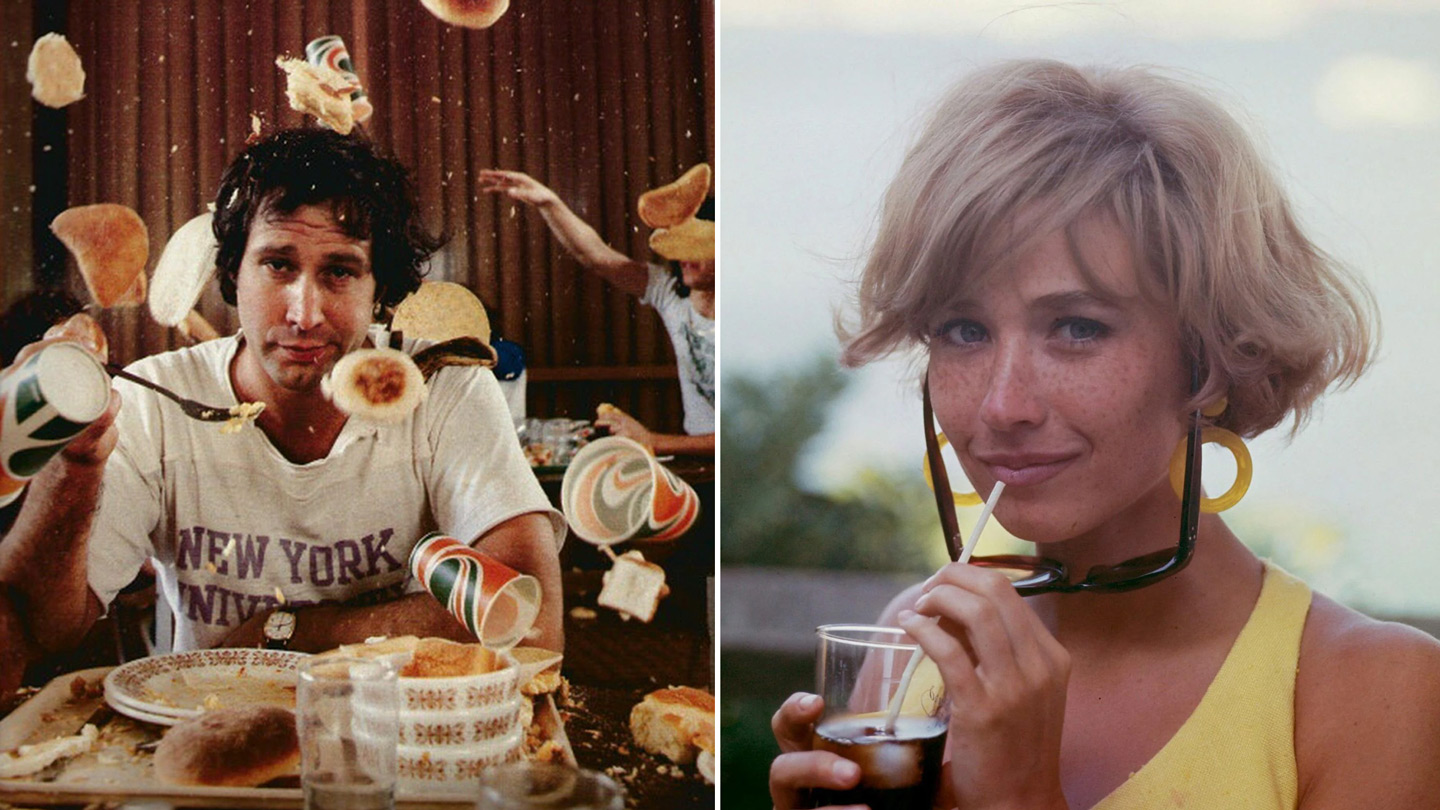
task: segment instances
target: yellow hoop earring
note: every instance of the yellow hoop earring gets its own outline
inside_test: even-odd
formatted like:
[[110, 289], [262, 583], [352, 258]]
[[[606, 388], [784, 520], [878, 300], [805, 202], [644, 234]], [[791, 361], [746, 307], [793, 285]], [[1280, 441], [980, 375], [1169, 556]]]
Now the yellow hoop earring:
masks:
[[[956, 506], [972, 506], [982, 504], [983, 500], [977, 492], [962, 493], [952, 490], [952, 495]], [[933, 491], [935, 487], [928, 455], [926, 455], [923, 466], [924, 477], [928, 487]], [[948, 444], [948, 440], [942, 432], [937, 432], [936, 437], [939, 449], [943, 450]]]
[[[1236, 480], [1225, 493], [1215, 498], [1201, 498], [1200, 509], [1206, 513], [1218, 513], [1237, 505], [1247, 492], [1253, 476], [1253, 461], [1243, 440], [1236, 434], [1223, 428], [1209, 426], [1202, 429], [1201, 444], [1216, 443], [1228, 448], [1234, 458], [1236, 469]], [[1186, 442], [1182, 439], [1172, 457], [1170, 467], [1170, 482], [1178, 497], [1183, 489]]]

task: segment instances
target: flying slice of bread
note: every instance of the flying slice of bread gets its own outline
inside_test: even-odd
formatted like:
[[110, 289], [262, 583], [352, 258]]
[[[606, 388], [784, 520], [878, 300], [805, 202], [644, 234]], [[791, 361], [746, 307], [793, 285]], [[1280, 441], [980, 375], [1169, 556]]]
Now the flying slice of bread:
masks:
[[[148, 259], [148, 230], [138, 214], [127, 206], [111, 203], [100, 203], [69, 208], [54, 218], [49, 227], [75, 257], [79, 270], [94, 301], [103, 308], [144, 301], [144, 269]], [[139, 300], [133, 300], [138, 286]]]
[[715, 703], [713, 695], [703, 690], [682, 686], [657, 690], [648, 694], [632, 710], [630, 717], [630, 729], [637, 744], [649, 752], [665, 756], [678, 764], [687, 764], [694, 761], [700, 748], [696, 740], [710, 740], [709, 746], [713, 749]]
[[696, 262], [713, 260], [715, 243], [715, 222], [692, 218], [674, 226], [654, 230], [648, 240], [650, 248], [659, 255], [674, 261], [691, 261]]
[[509, 0], [421, 0], [423, 6], [439, 19], [453, 25], [476, 29], [484, 29], [493, 25], [508, 10]]
[[343, 135], [349, 134], [354, 126], [354, 113], [350, 93], [356, 89], [355, 85], [338, 72], [326, 66], [313, 64], [301, 59], [277, 57], [276, 64], [286, 73], [287, 81], [286, 94], [292, 109], [313, 116], [326, 126]]
[[602, 575], [603, 587], [596, 600], [599, 605], [616, 610], [625, 618], [636, 618], [647, 623], [653, 619], [660, 600], [671, 591], [665, 583], [665, 572], [660, 566], [647, 562], [639, 551], [631, 550], [615, 558], [613, 568]]
[[179, 327], [183, 325], [215, 271], [217, 248], [212, 229], [212, 213], [206, 212], [191, 219], [172, 234], [155, 266], [148, 296], [149, 310], [156, 321], [162, 325]]
[[702, 163], [690, 168], [678, 179], [671, 183], [643, 193], [638, 200], [638, 212], [642, 221], [651, 228], [667, 228], [678, 225], [694, 216], [701, 208], [709, 191], [711, 182], [711, 170], [708, 164]]
[[26, 77], [32, 86], [32, 95], [38, 102], [53, 108], [61, 108], [84, 97], [85, 73], [79, 56], [65, 37], [57, 33], [48, 33], [36, 40], [28, 59]]

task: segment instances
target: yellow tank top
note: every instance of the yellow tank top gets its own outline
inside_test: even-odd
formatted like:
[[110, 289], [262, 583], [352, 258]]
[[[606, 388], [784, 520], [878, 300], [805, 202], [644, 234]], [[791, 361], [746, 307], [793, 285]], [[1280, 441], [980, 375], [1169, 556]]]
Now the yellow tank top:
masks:
[[1121, 810], [1182, 807], [1192, 810], [1216, 810], [1233, 808], [1293, 810], [1299, 797], [1294, 741], [1294, 691], [1301, 636], [1312, 598], [1307, 585], [1267, 561], [1261, 593], [1248, 620], [1198, 706], [1184, 724], [1151, 760], [1092, 809]]
[[[1267, 561], [1260, 595], [1250, 616], [1199, 704], [1175, 735], [1141, 768], [1091, 810], [1151, 810], [1182, 807], [1188, 810], [1294, 810], [1298, 796], [1298, 780], [1294, 746], [1294, 690], [1301, 636], [1312, 597], [1307, 585]], [[923, 674], [939, 682], [939, 671], [921, 666], [916, 673], [917, 682]]]

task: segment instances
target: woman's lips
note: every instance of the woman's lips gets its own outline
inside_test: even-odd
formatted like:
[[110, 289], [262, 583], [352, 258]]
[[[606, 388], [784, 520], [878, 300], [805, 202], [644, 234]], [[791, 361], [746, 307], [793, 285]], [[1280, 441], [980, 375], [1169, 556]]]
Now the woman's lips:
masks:
[[998, 460], [984, 461], [995, 480], [1004, 482], [1007, 487], [1032, 486], [1042, 483], [1056, 476], [1068, 466], [1074, 457], [1066, 457], [1049, 460]]

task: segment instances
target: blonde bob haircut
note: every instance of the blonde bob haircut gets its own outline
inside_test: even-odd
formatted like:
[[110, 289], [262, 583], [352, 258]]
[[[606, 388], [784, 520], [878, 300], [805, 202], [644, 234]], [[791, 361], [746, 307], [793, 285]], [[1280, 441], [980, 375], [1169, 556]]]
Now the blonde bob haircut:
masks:
[[1064, 228], [1082, 272], [1089, 278], [1076, 228], [1095, 217], [1113, 220], [1128, 235], [1145, 296], [1174, 312], [1186, 362], [1198, 362], [1202, 382], [1190, 408], [1227, 396], [1229, 407], [1216, 423], [1249, 438], [1293, 416], [1292, 431], [1303, 425], [1316, 398], [1333, 384], [1349, 385], [1364, 371], [1374, 355], [1374, 303], [1368, 289], [1304, 235], [1279, 184], [1237, 121], [1200, 90], [1149, 69], [1079, 68], [1055, 61], [1027, 60], [1002, 63], [967, 76], [943, 97], [903, 161], [884, 198], [875, 239], [858, 286], [858, 325], [842, 332], [845, 363], [855, 366], [910, 345], [925, 345], [948, 308], [987, 273], [1004, 272], [1042, 237]]

